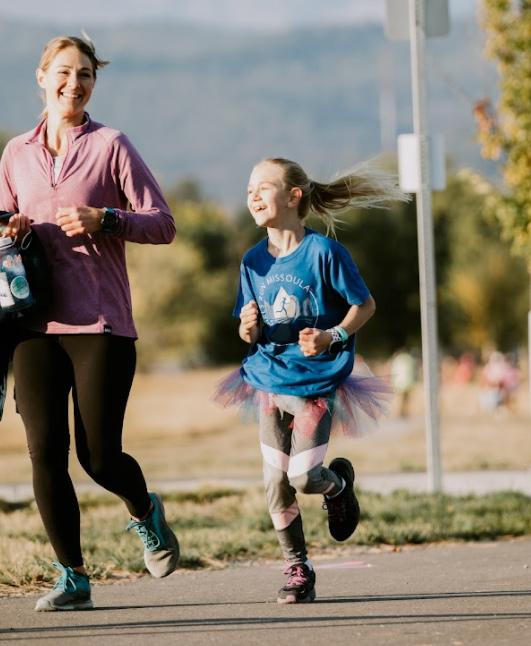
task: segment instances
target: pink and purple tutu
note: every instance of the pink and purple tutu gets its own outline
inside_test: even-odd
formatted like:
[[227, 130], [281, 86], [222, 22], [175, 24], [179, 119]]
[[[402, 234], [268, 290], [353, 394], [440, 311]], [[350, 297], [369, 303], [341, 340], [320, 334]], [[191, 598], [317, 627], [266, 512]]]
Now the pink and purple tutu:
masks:
[[[356, 369], [329, 397], [299, 398], [300, 406], [293, 419], [292, 427], [305, 437], [310, 437], [322, 416], [326, 413], [333, 399], [332, 426], [332, 433], [355, 437], [361, 437], [378, 429], [378, 417], [387, 413], [389, 404], [394, 392], [392, 385], [384, 379], [374, 376], [368, 369], [361, 371]], [[291, 396], [271, 393], [255, 389], [244, 381], [238, 368], [221, 380], [213, 397], [214, 401], [224, 408], [232, 406], [237, 407], [239, 416], [246, 422], [258, 421], [261, 409], [270, 414], [281, 406], [282, 398]]]

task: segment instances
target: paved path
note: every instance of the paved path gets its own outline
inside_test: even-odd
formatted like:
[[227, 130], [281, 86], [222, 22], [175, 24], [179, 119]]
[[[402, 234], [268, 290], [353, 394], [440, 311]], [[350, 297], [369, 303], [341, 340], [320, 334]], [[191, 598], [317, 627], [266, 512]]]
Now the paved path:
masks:
[[225, 645], [230, 646], [310, 645], [341, 646], [529, 646], [531, 631], [531, 538], [476, 544], [451, 544], [390, 551], [361, 551], [343, 552], [341, 558], [316, 561], [317, 579], [317, 600], [312, 604], [280, 607], [276, 602], [276, 591], [283, 583], [282, 566], [276, 563], [232, 566], [224, 570], [176, 573], [161, 581], [146, 577], [131, 582], [94, 586], [95, 611], [88, 612], [36, 613], [33, 609], [37, 597], [33, 595], [0, 599], [0, 644], [87, 646], [167, 646], [172, 643], [181, 646]]
[[[457, 494], [483, 494], [491, 491], [512, 490], [531, 495], [531, 470], [513, 471], [494, 471], [486, 470], [470, 472], [450, 472], [443, 474], [443, 490], [448, 493]], [[429, 485], [426, 473], [411, 473], [372, 474], [360, 474], [355, 481], [364, 490], [386, 493], [402, 488], [418, 492], [428, 491]], [[194, 489], [206, 485], [219, 485], [237, 487], [262, 484], [262, 480], [258, 478], [250, 479], [221, 478], [212, 480], [189, 479], [185, 480], [149, 480], [150, 489], [162, 492]], [[0, 483], [0, 499], [15, 502], [34, 497], [31, 483]], [[93, 482], [76, 483], [77, 493], [98, 492], [104, 493], [103, 489]]]

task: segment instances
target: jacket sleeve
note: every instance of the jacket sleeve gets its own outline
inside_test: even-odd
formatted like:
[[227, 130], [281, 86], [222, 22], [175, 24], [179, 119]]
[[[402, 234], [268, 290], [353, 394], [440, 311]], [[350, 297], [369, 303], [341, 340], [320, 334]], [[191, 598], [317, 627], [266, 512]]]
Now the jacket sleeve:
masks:
[[129, 202], [131, 210], [116, 209], [119, 219], [119, 223], [113, 235], [132, 242], [147, 244], [169, 244], [175, 237], [176, 229], [173, 216], [160, 187], [144, 161], [126, 136], [121, 133], [114, 142], [113, 159], [113, 167], [115, 175], [115, 181]]
[[18, 202], [15, 190], [10, 178], [10, 161], [12, 148], [10, 144], [8, 143], [5, 148], [0, 161], [0, 210], [18, 212]]

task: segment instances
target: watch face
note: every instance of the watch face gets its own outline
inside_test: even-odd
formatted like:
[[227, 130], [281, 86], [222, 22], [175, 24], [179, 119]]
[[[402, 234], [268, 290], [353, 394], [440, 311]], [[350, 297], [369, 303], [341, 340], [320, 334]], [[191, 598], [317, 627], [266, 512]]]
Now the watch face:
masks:
[[109, 209], [107, 209], [102, 219], [102, 232], [110, 232], [114, 228], [118, 221], [118, 218], [115, 212]]
[[329, 350], [330, 354], [337, 354], [343, 349], [344, 345], [342, 341], [333, 341], [329, 346]]

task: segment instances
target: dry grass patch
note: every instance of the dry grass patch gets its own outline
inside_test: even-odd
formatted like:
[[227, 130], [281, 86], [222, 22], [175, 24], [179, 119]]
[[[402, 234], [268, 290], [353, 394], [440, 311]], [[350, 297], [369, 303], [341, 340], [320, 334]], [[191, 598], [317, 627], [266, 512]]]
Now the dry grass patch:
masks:
[[[125, 421], [124, 448], [138, 459], [148, 479], [217, 478], [261, 477], [261, 459], [256, 425], [242, 423], [233, 410], [221, 410], [210, 399], [218, 380], [228, 373], [230, 367], [212, 370], [198, 370], [172, 375], [138, 375], [135, 381]], [[478, 407], [479, 389], [476, 384], [465, 386], [444, 386], [441, 391], [441, 441], [443, 469], [447, 471], [486, 469], [527, 469], [531, 463], [531, 437], [529, 431], [529, 398], [527, 384], [523, 383], [514, 409], [499, 418], [481, 412]], [[418, 386], [413, 394], [410, 418], [402, 420], [392, 416], [382, 421], [380, 432], [357, 441], [333, 438], [329, 452], [330, 457], [341, 454], [352, 459], [359, 474], [425, 470], [425, 430], [422, 387]], [[1, 433], [0, 482], [31, 482], [31, 476], [24, 432], [19, 418], [15, 413], [13, 401], [8, 397]], [[72, 453], [71, 471], [75, 481], [87, 481], [87, 477]]]

